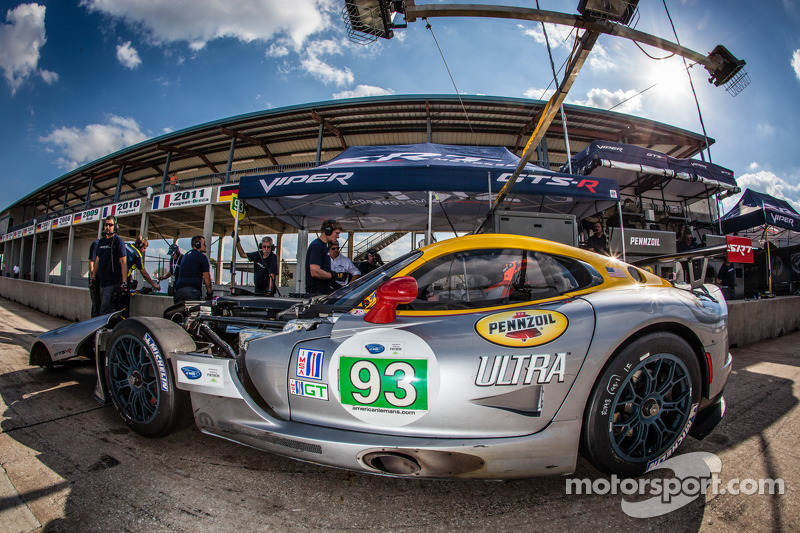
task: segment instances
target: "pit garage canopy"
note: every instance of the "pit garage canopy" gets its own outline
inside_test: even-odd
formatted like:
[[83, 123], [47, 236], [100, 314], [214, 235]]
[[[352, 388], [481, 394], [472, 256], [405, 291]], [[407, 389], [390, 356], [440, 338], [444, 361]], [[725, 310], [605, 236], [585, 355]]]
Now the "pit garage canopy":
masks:
[[[507, 183], [520, 159], [504, 147], [477, 147], [425, 143], [409, 145], [369, 146], [352, 146], [326, 164], [310, 169], [266, 175], [244, 176], [240, 181], [239, 197], [245, 199], [249, 205], [268, 213], [297, 228], [316, 228], [322, 220], [332, 218], [342, 223], [345, 229], [359, 231], [424, 230], [430, 217], [432, 231], [472, 231], [484, 220], [495, 194]], [[614, 180], [602, 177], [584, 177], [551, 171], [528, 164], [513, 185], [504, 209], [516, 211], [573, 214], [580, 219], [617, 204], [619, 188]], [[429, 211], [429, 191], [432, 198]]]
[[[574, 173], [586, 176], [612, 178], [618, 181], [621, 195], [625, 196], [646, 197], [654, 200], [690, 204], [726, 190], [739, 191], [732, 171], [717, 165], [691, 159], [677, 159], [657, 151], [632, 145], [603, 141], [592, 141], [588, 147], [571, 158], [571, 168]], [[564, 165], [560, 170], [564, 172], [568, 166]]]
[[800, 216], [788, 202], [776, 198], [770, 195], [746, 189], [737, 204], [721, 218], [722, 230], [724, 234], [739, 232], [765, 225], [782, 228], [787, 230], [800, 231]]

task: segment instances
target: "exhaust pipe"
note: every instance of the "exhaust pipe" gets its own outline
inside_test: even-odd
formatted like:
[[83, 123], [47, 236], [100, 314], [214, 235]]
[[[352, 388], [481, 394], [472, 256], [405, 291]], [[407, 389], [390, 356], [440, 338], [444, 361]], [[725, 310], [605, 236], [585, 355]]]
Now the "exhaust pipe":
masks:
[[385, 473], [396, 475], [416, 475], [421, 469], [419, 463], [411, 456], [399, 453], [383, 452], [373, 452], [364, 455], [362, 459], [367, 466]]

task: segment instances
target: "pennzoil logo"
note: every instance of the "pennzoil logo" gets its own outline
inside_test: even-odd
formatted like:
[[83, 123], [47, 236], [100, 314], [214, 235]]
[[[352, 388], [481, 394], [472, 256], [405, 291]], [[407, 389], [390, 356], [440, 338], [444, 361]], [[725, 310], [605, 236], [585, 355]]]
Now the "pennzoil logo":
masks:
[[558, 312], [546, 310], [524, 310], [499, 313], [485, 317], [477, 322], [475, 326], [476, 332], [486, 340], [499, 345], [513, 347], [529, 347], [542, 345], [550, 342], [558, 338], [566, 331], [569, 322], [566, 316]]

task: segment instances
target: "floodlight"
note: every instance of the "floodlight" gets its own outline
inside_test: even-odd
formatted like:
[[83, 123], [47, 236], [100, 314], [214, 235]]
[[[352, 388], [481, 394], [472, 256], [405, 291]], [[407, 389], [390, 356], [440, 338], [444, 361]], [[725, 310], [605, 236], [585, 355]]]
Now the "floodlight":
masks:
[[577, 11], [586, 17], [599, 20], [606, 20], [616, 22], [625, 25], [629, 24], [636, 10], [639, 0], [580, 0]]
[[387, 0], [345, 0], [342, 14], [350, 40], [360, 44], [364, 44], [375, 41], [378, 37], [388, 39], [393, 37], [392, 29], [398, 27], [406, 27], [393, 24], [393, 18], [397, 12], [404, 12], [403, 1]]
[[744, 60], [738, 60], [722, 45], [717, 45], [708, 56], [710, 60], [716, 62], [716, 68], [706, 68], [712, 74], [708, 81], [716, 86], [725, 85], [726, 90], [734, 96], [740, 92], [750, 83], [749, 76], [742, 69], [746, 63]]

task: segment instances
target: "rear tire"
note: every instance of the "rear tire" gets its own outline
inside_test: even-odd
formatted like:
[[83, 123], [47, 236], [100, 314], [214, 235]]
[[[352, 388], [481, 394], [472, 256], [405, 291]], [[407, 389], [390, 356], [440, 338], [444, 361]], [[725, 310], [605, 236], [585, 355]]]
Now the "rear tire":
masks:
[[140, 317], [122, 321], [114, 329], [109, 339], [105, 365], [105, 378], [111, 398], [119, 414], [132, 430], [145, 437], [161, 437], [173, 432], [189, 394], [176, 388], [171, 365], [165, 354], [174, 351], [191, 351], [195, 349], [195, 345], [188, 333], [175, 323], [159, 318]]
[[596, 383], [585, 412], [582, 445], [584, 455], [597, 468], [605, 473], [628, 477], [641, 475], [673, 454], [687, 435], [696, 414], [700, 399], [701, 373], [695, 353], [687, 342], [673, 334], [662, 332], [645, 335], [626, 346], [606, 367]]

